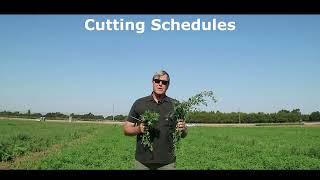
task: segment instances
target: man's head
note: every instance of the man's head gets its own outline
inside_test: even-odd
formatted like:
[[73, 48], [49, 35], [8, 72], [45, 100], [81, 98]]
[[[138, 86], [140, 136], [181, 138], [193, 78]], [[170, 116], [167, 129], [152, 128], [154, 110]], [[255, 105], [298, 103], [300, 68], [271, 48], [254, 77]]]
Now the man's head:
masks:
[[153, 88], [153, 92], [159, 95], [161, 95], [165, 94], [169, 86], [170, 81], [170, 77], [168, 73], [166, 71], [162, 70], [156, 73], [155, 73], [152, 79]]

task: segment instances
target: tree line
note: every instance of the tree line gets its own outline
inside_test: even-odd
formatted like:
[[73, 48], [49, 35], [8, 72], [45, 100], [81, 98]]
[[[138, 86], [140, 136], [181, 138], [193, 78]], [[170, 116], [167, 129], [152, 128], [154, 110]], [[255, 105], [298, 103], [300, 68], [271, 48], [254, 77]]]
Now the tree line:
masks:
[[237, 112], [225, 113], [217, 111], [207, 112], [193, 112], [189, 114], [190, 122], [199, 123], [277, 123], [300, 122], [311, 122], [320, 121], [320, 111], [313, 112], [309, 114], [302, 114], [299, 109], [295, 109], [291, 111], [287, 110], [281, 110], [275, 113], [266, 113], [262, 112], [254, 113], [249, 113]]
[[38, 119], [42, 117], [45, 117], [46, 120], [69, 120], [69, 117], [72, 117], [72, 120], [95, 121], [112, 120], [121, 121], [125, 119], [127, 117], [122, 115], [117, 115], [113, 117], [111, 116], [104, 117], [103, 115], [95, 115], [92, 113], [91, 112], [87, 114], [78, 114], [72, 113], [69, 115], [64, 114], [60, 112], [50, 112], [45, 114], [37, 113], [31, 113], [29, 109], [26, 113], [23, 113], [16, 111], [15, 112], [5, 111], [0, 112], [0, 117], [17, 118], [36, 119]]
[[[233, 112], [227, 113], [216, 111], [206, 112], [208, 111], [199, 111], [191, 112], [188, 116], [188, 122], [193, 123], [276, 123], [299, 122], [311, 122], [320, 121], [320, 112], [316, 111], [309, 114], [302, 114], [299, 109], [293, 109], [292, 111], [286, 110], [281, 110], [275, 113], [267, 113], [261, 112], [255, 113]], [[77, 114], [71, 113], [69, 116], [59, 112], [52, 112], [44, 114], [38, 113], [32, 113], [29, 109], [26, 113], [5, 111], [0, 112], [0, 117], [17, 118], [37, 119], [43, 117], [44, 117], [48, 120], [67, 120], [72, 116], [72, 120], [95, 121], [113, 120], [118, 121], [125, 121], [128, 116], [122, 115], [108, 116], [104, 117], [103, 115], [95, 115], [91, 113], [85, 114]]]

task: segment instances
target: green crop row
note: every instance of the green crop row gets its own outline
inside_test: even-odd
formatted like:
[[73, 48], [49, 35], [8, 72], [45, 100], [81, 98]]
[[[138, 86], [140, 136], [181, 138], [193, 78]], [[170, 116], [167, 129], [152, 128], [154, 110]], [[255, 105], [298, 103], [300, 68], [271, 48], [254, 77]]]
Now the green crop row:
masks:
[[[305, 127], [286, 127], [190, 127], [188, 136], [179, 142], [177, 152], [177, 169], [216, 169], [220, 170], [239, 169], [265, 169], [269, 170], [280, 169], [290, 170], [297, 169], [320, 169], [320, 129], [316, 127]], [[2, 130], [9, 126], [10, 132], [8, 129], [6, 137], [13, 137], [17, 138], [16, 142], [23, 142], [37, 144], [32, 139], [40, 138], [36, 135], [46, 134], [43, 142], [56, 142], [41, 146], [45, 148], [52, 144], [59, 143], [59, 137], [65, 140], [67, 146], [62, 146], [57, 151], [49, 153], [42, 157], [30, 160], [15, 165], [11, 168], [24, 169], [100, 169], [104, 170], [115, 169], [134, 169], [135, 137], [130, 137], [124, 136], [122, 129], [119, 125], [93, 124], [88, 125], [72, 123], [39, 123], [31, 127], [27, 126], [28, 123], [22, 121], [16, 122], [12, 125], [3, 126], [4, 123], [0, 121]], [[16, 132], [20, 129], [24, 128], [32, 130], [29, 135], [21, 134], [18, 136], [13, 136], [11, 132]], [[80, 141], [75, 142], [71, 132], [80, 134]], [[81, 139], [82, 136], [86, 136], [88, 138]], [[47, 130], [42, 131], [43, 128]]]

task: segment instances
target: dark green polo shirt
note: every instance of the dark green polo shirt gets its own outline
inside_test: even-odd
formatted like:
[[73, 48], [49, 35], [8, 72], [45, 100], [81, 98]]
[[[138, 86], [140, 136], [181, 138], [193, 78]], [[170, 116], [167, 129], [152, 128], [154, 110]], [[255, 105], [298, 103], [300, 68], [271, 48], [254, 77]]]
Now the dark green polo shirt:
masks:
[[132, 116], [136, 118], [141, 119], [141, 115], [147, 110], [159, 113], [160, 117], [159, 121], [155, 127], [155, 137], [153, 140], [153, 150], [152, 152], [146, 148], [144, 146], [141, 141], [142, 139], [142, 134], [137, 135], [136, 146], [136, 152], [135, 157], [139, 162], [147, 164], [150, 163], [154, 163], [167, 164], [175, 162], [176, 158], [173, 149], [173, 140], [170, 132], [170, 128], [176, 127], [172, 120], [169, 119], [169, 115], [173, 110], [173, 102], [177, 101], [167, 96], [157, 103], [153, 98], [152, 95], [150, 95], [136, 100], [131, 108], [130, 112], [128, 116], [128, 121], [135, 123], [138, 121], [131, 117]]

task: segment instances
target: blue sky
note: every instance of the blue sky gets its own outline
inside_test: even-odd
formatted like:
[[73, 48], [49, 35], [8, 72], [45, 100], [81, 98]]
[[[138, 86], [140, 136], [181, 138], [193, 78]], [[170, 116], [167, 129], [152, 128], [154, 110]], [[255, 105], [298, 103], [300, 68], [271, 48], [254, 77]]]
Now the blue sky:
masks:
[[[168, 71], [171, 77], [171, 84], [167, 94], [179, 100], [185, 99], [203, 90], [214, 90], [218, 103], [211, 103], [202, 110], [218, 110], [224, 112], [240, 111], [245, 112], [275, 112], [281, 109], [289, 109], [300, 108], [303, 113], [308, 113], [320, 110], [320, 70], [320, 15], [208, 15], [204, 16], [188, 15], [115, 15], [0, 15], [0, 110], [23, 111], [30, 109], [34, 112], [92, 113], [105, 115], [111, 115], [113, 103], [117, 114], [127, 114], [132, 104], [136, 99], [150, 94], [152, 90], [151, 85], [151, 78], [153, 73], [161, 69]], [[150, 21], [156, 18], [167, 20], [173, 18], [179, 21], [187, 21], [191, 22], [199, 18], [205, 22], [215, 18], [220, 21], [236, 21], [236, 31], [150, 31]], [[93, 18], [100, 21], [110, 19], [142, 21], [146, 22], [146, 30], [143, 34], [127, 31], [116, 32], [102, 31], [87, 31], [84, 27], [85, 19]]]

